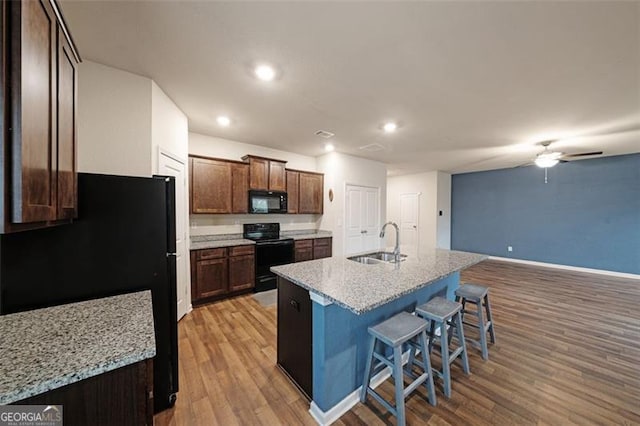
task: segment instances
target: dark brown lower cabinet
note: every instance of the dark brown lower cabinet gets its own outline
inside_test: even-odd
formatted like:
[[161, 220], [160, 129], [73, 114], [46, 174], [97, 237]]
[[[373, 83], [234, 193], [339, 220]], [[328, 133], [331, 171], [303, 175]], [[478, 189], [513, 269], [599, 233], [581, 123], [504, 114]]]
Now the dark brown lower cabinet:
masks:
[[65, 426], [104, 425], [117, 425], [126, 426], [153, 425], [153, 361], [149, 359], [120, 368], [16, 402], [15, 404], [38, 405], [63, 405], [63, 421]]
[[229, 270], [229, 291], [232, 292], [254, 288], [255, 284], [255, 248], [252, 246], [237, 246], [229, 248], [229, 256], [228, 260]]
[[331, 257], [332, 255], [332, 238], [318, 238], [313, 241], [313, 258], [316, 259]]
[[313, 240], [296, 240], [294, 243], [294, 252], [295, 262], [300, 262], [304, 261], [313, 260]]
[[292, 380], [310, 401], [313, 397], [312, 348], [312, 304], [308, 291], [290, 282], [282, 277], [278, 277], [277, 329], [277, 363], [280, 367]]
[[255, 247], [251, 245], [245, 245], [221, 248], [197, 250], [191, 251], [191, 273], [192, 303], [197, 304], [219, 299], [231, 295], [254, 288], [255, 284]]
[[325, 238], [309, 239], [295, 241], [295, 262], [299, 262], [324, 258], [332, 256], [332, 237]]

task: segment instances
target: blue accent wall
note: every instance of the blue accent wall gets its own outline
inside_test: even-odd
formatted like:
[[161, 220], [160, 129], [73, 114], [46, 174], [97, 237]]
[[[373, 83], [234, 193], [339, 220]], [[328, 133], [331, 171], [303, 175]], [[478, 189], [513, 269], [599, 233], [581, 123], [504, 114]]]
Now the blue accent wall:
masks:
[[[640, 274], [640, 153], [562, 163], [548, 170], [548, 183], [544, 184], [544, 170], [534, 166], [452, 175], [452, 249], [482, 253], [497, 256], [636, 274]], [[513, 246], [513, 252], [507, 252], [507, 246]]]

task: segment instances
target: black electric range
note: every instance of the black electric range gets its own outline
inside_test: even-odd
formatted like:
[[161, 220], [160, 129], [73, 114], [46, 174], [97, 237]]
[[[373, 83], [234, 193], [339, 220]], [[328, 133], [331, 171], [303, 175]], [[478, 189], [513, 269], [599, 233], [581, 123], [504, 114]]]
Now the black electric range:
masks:
[[294, 240], [291, 238], [284, 238], [280, 236], [280, 223], [256, 223], [256, 224], [243, 224], [243, 238], [252, 240], [256, 242], [256, 272], [255, 291], [260, 292], [277, 288], [277, 276], [270, 271], [270, 267], [294, 262]]

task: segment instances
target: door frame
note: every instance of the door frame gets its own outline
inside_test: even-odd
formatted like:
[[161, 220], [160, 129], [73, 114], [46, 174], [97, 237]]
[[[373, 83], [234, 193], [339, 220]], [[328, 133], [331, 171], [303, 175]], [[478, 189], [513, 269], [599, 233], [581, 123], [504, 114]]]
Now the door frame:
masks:
[[[189, 248], [190, 242], [189, 213], [189, 179], [188, 160], [175, 153], [160, 146], [158, 146], [157, 154], [156, 173], [160, 173], [160, 165], [162, 156], [169, 158], [183, 165], [185, 173], [185, 178], [182, 184], [184, 188], [185, 200], [184, 200], [186, 209], [184, 213], [185, 215], [185, 245], [187, 249], [185, 260], [188, 264], [186, 270], [185, 284], [187, 287], [186, 292], [188, 300], [185, 316], [193, 310], [191, 290], [191, 269], [189, 264], [190, 260], [190, 252]], [[177, 285], [177, 276], [176, 278], [176, 287]]]

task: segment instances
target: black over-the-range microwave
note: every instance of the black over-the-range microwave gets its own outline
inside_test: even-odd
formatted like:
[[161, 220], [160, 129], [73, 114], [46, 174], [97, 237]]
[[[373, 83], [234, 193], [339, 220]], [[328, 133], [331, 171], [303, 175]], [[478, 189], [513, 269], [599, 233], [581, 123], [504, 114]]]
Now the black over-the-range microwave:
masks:
[[287, 213], [287, 193], [278, 191], [269, 191], [249, 190], [249, 213], [263, 214], [268, 213]]

